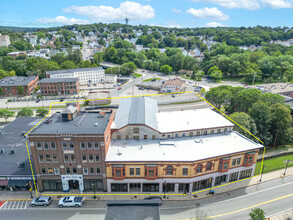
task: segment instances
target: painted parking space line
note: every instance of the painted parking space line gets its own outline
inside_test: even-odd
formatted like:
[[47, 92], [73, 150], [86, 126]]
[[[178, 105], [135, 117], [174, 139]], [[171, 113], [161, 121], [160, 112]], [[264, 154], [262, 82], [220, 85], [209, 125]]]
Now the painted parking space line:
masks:
[[5, 205], [6, 201], [0, 201], [0, 209]]
[[30, 201], [5, 201], [5, 202], [0, 208], [0, 210], [20, 210], [25, 209], [30, 205]]

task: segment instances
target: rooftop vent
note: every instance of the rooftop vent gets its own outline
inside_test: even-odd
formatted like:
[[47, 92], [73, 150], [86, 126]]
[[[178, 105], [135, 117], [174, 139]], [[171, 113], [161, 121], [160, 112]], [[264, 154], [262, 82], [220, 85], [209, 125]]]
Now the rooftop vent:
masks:
[[17, 162], [18, 168], [24, 168], [25, 165], [24, 162]]
[[120, 156], [122, 155], [122, 152], [121, 154], [119, 150], [118, 149], [117, 155]]
[[98, 126], [98, 123], [95, 123], [95, 126]]

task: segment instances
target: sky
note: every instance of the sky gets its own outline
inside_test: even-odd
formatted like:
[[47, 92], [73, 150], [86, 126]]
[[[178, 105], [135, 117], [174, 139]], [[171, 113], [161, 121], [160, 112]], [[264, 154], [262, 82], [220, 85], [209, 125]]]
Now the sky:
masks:
[[223, 26], [228, 27], [255, 26], [257, 25], [274, 27], [281, 26], [293, 27], [293, 0], [131, 0], [127, 1], [107, 0], [7, 0], [1, 0], [0, 15], [0, 26], [37, 27], [50, 27], [75, 24], [88, 24], [101, 22], [106, 23], [112, 23], [114, 22], [125, 23], [125, 17], [129, 17], [129, 24], [136, 25], [140, 24], [157, 26], [190, 28], [199, 27], [212, 27]]

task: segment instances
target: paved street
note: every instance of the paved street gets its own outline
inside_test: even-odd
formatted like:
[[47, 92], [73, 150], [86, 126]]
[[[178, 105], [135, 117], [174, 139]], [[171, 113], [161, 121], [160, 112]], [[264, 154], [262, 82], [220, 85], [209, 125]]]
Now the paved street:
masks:
[[[179, 201], [171, 201], [165, 200], [160, 208], [160, 215], [162, 220], [185, 219], [195, 218], [198, 215], [195, 213], [203, 213], [215, 219], [233, 219], [238, 220], [248, 219], [248, 214], [252, 208], [260, 207], [265, 210], [266, 216], [269, 216], [282, 211], [293, 208], [293, 176], [288, 176], [284, 178], [281, 178], [229, 192], [215, 195], [202, 199]], [[86, 201], [85, 207], [77, 208], [64, 208], [62, 209], [57, 207], [57, 201], [53, 201], [51, 205], [47, 207], [33, 207], [29, 206], [24, 209], [15, 208], [19, 203], [13, 204], [14, 208], [6, 209], [0, 209], [0, 214], [3, 219], [17, 219], [21, 215], [23, 220], [30, 219], [77, 219], [81, 220], [98, 219], [103, 219], [106, 212], [106, 208], [105, 201]], [[11, 208], [13, 203], [10, 203]]]

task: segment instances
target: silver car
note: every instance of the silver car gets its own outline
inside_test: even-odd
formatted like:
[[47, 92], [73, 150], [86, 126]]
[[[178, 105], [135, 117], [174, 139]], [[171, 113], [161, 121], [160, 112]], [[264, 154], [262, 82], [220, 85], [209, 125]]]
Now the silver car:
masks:
[[43, 196], [39, 197], [32, 199], [31, 204], [31, 206], [46, 206], [50, 205], [52, 201], [51, 197], [47, 196]]

